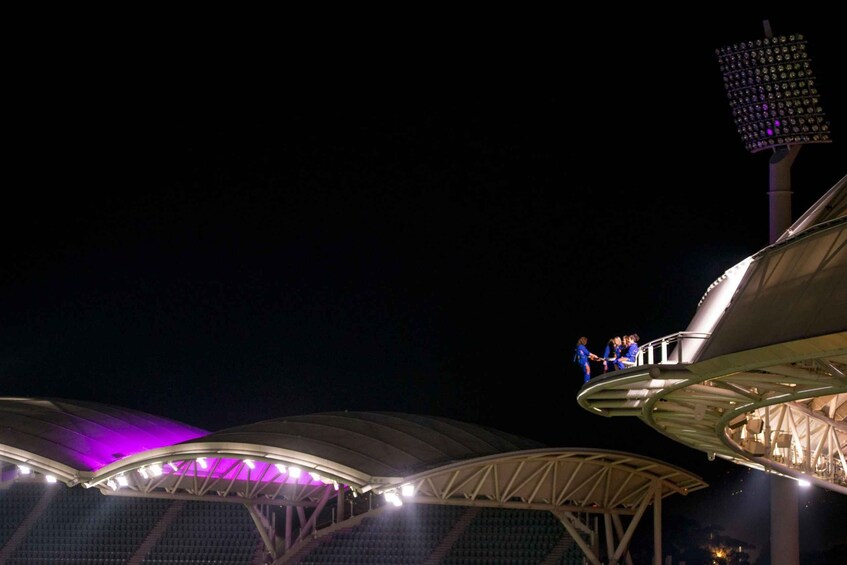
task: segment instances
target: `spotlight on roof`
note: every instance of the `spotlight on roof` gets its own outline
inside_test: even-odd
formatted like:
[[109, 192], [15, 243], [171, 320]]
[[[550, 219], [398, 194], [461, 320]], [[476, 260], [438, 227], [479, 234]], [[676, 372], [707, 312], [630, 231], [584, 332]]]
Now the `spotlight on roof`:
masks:
[[178, 471], [178, 468], [176, 464], [175, 463], [171, 461], [172, 462], [168, 462], [168, 466], [175, 472]]
[[807, 480], [803, 479], [798, 479], [798, 483], [800, 487], [807, 488], [811, 486], [811, 482]]
[[[781, 146], [831, 142], [830, 127], [822, 108], [816, 80], [806, 48], [807, 42], [803, 35], [793, 34], [767, 37], [723, 47], [716, 50], [725, 87], [737, 129], [747, 150], [752, 153]], [[765, 34], [770, 35], [768, 25]]]
[[31, 468], [26, 465], [18, 465], [18, 468], [21, 475], [27, 475], [31, 474]]
[[403, 505], [403, 502], [394, 490], [384, 492], [384, 497], [387, 503], [389, 503], [396, 507], [399, 507]]
[[243, 461], [246, 466], [250, 469], [255, 469], [255, 464], [253, 460], [248, 459], [244, 459]]
[[138, 469], [138, 472], [145, 480], [150, 478], [145, 467], [142, 467]]
[[301, 475], [302, 471], [301, 469], [297, 467], [292, 466], [290, 467], [289, 468], [289, 475], [293, 478], [298, 479]]
[[108, 479], [106, 483], [108, 487], [115, 491], [119, 488], [117, 484], [114, 480], [110, 479]]
[[312, 480], [320, 482], [321, 481], [321, 477], [318, 473], [314, 472], [309, 472], [310, 477], [311, 475]]
[[51, 474], [47, 474], [45, 477], [46, 482], [49, 483], [55, 483], [57, 482], [57, 478], [53, 475]]
[[337, 491], [339, 490], [339, 485], [337, 481], [333, 480], [332, 483], [334, 490]]
[[150, 465], [149, 469], [153, 476], [160, 477], [163, 473], [163, 469], [161, 465], [157, 463], [154, 463]]
[[410, 497], [414, 495], [415, 490], [413, 485], [409, 484], [404, 484], [401, 488], [401, 492], [402, 496], [406, 497]]
[[126, 487], [128, 484], [128, 480], [126, 476], [122, 474], [118, 475], [116, 479], [119, 486], [122, 487]]
[[203, 469], [207, 469], [208, 464], [207, 466], [206, 458], [204, 457], [200, 457], [196, 458], [196, 460], [197, 464]]
[[280, 463], [276, 463], [275, 466], [277, 470], [280, 474], [286, 474], [288, 470], [287, 469], [285, 465]]

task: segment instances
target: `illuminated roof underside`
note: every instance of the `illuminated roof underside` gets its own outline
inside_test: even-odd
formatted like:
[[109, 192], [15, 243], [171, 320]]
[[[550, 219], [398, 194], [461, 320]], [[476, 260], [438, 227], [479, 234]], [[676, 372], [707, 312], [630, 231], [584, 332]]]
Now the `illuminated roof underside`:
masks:
[[207, 431], [168, 419], [134, 410], [98, 403], [62, 399], [0, 398], [0, 461], [28, 465], [45, 474], [51, 474], [67, 484], [75, 484], [100, 468], [137, 453], [203, 436]]
[[[274, 419], [198, 436], [201, 431], [117, 407], [64, 400], [0, 399], [0, 416], [6, 425], [0, 460], [30, 466], [39, 473], [56, 473], [63, 482], [97, 488], [105, 494], [147, 497], [186, 498], [211, 497], [232, 502], [319, 507], [339, 488], [381, 494], [412, 488], [415, 502], [546, 509], [562, 512], [616, 512], [631, 515], [658, 496], [687, 493], [708, 486], [698, 477], [660, 461], [626, 453], [584, 449], [545, 448], [540, 443], [492, 429], [444, 418], [388, 412], [333, 412]], [[73, 468], [80, 459], [76, 450], [108, 454], [119, 446], [133, 448], [110, 455], [109, 465]], [[163, 446], [164, 437], [180, 440], [188, 436], [194, 438]]]
[[[269, 504], [310, 503], [322, 496], [324, 485], [347, 486], [359, 492], [382, 491], [387, 486], [396, 486], [404, 477], [449, 464], [471, 459], [542, 447], [537, 442], [495, 430], [443, 418], [385, 412], [332, 412], [282, 418], [226, 429], [191, 441], [138, 454], [100, 469], [86, 484], [108, 492], [120, 476], [126, 479], [126, 488], [146, 494], [183, 492], [200, 496], [213, 494], [246, 499], [260, 499]], [[146, 472], [153, 465], [156, 473]]]

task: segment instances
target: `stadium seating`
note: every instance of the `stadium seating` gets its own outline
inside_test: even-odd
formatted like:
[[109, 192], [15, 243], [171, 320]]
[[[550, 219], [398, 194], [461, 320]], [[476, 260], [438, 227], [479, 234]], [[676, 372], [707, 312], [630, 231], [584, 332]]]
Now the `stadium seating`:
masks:
[[[202, 565], [259, 565], [262, 561], [262, 541], [246, 508], [240, 504], [212, 501], [174, 501], [164, 499], [106, 496], [93, 489], [22, 482], [0, 488], [0, 562], [10, 565], [30, 565], [63, 563], [79, 565]], [[582, 553], [552, 513], [543, 511], [416, 504], [407, 504], [400, 508], [386, 508], [365, 517], [355, 525], [317, 538], [306, 551], [289, 560], [290, 565], [489, 565], [493, 564], [526, 565], [580, 565], [583, 561]]]
[[246, 508], [240, 504], [213, 502], [190, 501], [184, 507], [149, 554], [140, 562], [144, 564], [204, 563], [249, 565], [260, 546], [261, 539]]
[[28, 485], [38, 490], [54, 489], [57, 495], [36, 519], [24, 537], [7, 559], [8, 565], [28, 565], [34, 563], [101, 563], [105, 565], [124, 565], [138, 547], [146, 534], [160, 518], [170, 503], [166, 500], [105, 497], [97, 491], [80, 488], [68, 488], [60, 484], [42, 486]]

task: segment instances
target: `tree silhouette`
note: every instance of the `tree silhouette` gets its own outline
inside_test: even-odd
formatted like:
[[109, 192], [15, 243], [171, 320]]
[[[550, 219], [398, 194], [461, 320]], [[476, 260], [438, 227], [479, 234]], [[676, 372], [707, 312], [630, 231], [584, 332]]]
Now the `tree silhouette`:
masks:
[[[718, 525], [702, 525], [697, 521], [685, 516], [672, 516], [663, 522], [662, 541], [663, 558], [670, 555], [673, 563], [684, 562], [688, 565], [750, 565], [750, 555], [744, 550], [753, 547], [746, 542], [723, 534], [723, 527]], [[647, 563], [652, 562], [652, 532], [647, 528], [639, 527], [630, 546], [634, 561]]]

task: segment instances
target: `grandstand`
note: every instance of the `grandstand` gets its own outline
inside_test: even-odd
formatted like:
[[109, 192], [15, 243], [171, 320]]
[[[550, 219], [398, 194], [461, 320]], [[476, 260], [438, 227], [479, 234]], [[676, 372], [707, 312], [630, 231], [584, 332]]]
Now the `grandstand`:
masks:
[[[246, 510], [240, 505], [192, 501], [101, 496], [96, 490], [66, 487], [33, 479], [8, 483], [0, 493], [0, 504], [4, 509], [0, 521], [4, 534], [0, 562], [12, 565], [41, 563], [160, 564], [260, 564], [266, 562], [262, 542]], [[578, 546], [550, 512], [417, 504], [397, 509], [384, 507], [368, 513], [358, 522], [315, 539], [297, 555], [291, 554], [286, 562], [307, 565], [331, 563], [360, 564], [404, 564], [439, 563], [458, 565], [469, 563], [551, 564], [576, 565], [584, 562]]]
[[625, 560], [633, 533], [652, 506], [654, 552], [661, 555], [661, 507], [663, 498], [706, 488], [702, 479], [664, 462], [627, 453], [600, 450], [551, 448], [500, 431], [443, 418], [387, 412], [336, 412], [282, 418], [210, 433], [154, 416], [114, 406], [57, 399], [0, 398], [0, 460], [2, 464], [0, 563], [200, 564], [365, 563], [421, 564], [508, 563], [599, 563], [603, 555]]

